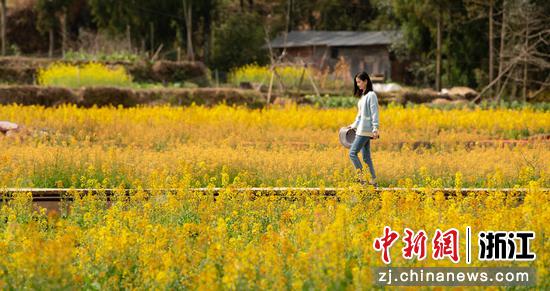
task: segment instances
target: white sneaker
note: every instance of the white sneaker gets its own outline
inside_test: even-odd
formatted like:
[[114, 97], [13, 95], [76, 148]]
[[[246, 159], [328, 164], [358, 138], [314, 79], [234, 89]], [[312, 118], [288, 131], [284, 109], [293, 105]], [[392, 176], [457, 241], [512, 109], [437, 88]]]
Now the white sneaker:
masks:
[[376, 189], [378, 186], [376, 179], [373, 179], [369, 180], [369, 185], [373, 185]]

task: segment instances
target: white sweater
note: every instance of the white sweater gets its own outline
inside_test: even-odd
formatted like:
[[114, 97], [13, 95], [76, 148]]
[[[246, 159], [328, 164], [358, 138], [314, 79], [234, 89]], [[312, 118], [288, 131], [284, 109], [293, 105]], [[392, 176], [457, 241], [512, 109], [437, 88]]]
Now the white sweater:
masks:
[[366, 94], [362, 96], [358, 102], [358, 111], [356, 119], [350, 126], [357, 129], [356, 135], [367, 136], [373, 136], [373, 131], [378, 131], [379, 121], [378, 106], [378, 102], [376, 94], [372, 90]]

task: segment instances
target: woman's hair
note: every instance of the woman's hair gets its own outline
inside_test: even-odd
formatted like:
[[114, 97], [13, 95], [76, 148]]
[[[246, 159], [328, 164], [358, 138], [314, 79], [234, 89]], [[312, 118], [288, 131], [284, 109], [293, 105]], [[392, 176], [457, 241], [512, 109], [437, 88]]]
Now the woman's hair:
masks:
[[[363, 71], [363, 72], [356, 74], [354, 78], [353, 77], [354, 85], [354, 96], [360, 97], [358, 96], [364, 95], [364, 93], [367, 93], [374, 90], [373, 89], [372, 83], [369, 76], [366, 72]], [[357, 83], [356, 78], [358, 78], [364, 81], [368, 81], [364, 92], [358, 87]]]

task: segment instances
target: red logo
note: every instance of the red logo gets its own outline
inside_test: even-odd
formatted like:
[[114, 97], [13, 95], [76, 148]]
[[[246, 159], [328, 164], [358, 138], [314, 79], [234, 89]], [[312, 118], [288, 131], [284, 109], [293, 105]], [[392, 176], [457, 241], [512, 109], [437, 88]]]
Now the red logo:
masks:
[[405, 259], [412, 259], [416, 254], [418, 260], [422, 260], [426, 258], [427, 239], [427, 235], [425, 231], [421, 230], [415, 234], [413, 231], [408, 228], [405, 228], [405, 235], [402, 240], [405, 242], [405, 246], [402, 250], [402, 254]]
[[382, 251], [382, 259], [384, 263], [389, 264], [391, 262], [390, 253], [390, 248], [397, 240], [399, 236], [398, 232], [392, 231], [390, 227], [386, 226], [384, 229], [384, 234], [381, 238], [376, 238], [373, 244], [375, 250], [378, 251]]
[[432, 251], [433, 249], [432, 258], [435, 260], [439, 260], [448, 257], [455, 263], [459, 262], [459, 231], [453, 228], [442, 233], [438, 228], [432, 241]]

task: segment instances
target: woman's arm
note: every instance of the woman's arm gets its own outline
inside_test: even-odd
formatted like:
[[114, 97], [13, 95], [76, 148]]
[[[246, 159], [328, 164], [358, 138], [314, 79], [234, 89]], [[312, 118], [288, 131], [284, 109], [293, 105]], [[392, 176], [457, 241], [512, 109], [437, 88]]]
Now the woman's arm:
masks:
[[347, 127], [355, 128], [355, 130], [358, 126], [360, 120], [361, 112], [358, 112], [356, 118], [354, 122]]
[[379, 109], [377, 97], [376, 93], [372, 92], [371, 91], [370, 105], [369, 103], [370, 107], [373, 128], [373, 132], [377, 132], [379, 127]]

